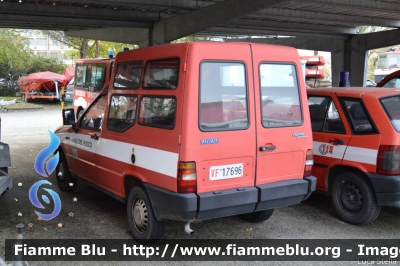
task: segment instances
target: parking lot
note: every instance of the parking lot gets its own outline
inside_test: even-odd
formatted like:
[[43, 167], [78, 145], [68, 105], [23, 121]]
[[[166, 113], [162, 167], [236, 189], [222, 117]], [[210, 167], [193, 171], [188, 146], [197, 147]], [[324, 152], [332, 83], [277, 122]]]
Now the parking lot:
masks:
[[[38, 221], [35, 212], [36, 208], [30, 202], [28, 192], [32, 184], [42, 179], [35, 171], [33, 166], [36, 156], [49, 142], [48, 130], [54, 131], [61, 123], [61, 110], [53, 108], [46, 108], [39, 110], [10, 111], [1, 115], [1, 141], [10, 145], [12, 166], [8, 171], [13, 178], [13, 189], [0, 197], [0, 239], [15, 239], [17, 234], [16, 225], [22, 222], [25, 226], [24, 238], [39, 239], [130, 239], [131, 235], [126, 215], [126, 205], [100, 192], [81, 181], [73, 193], [64, 193], [59, 190], [53, 173], [49, 179], [52, 184], [51, 188], [60, 196], [62, 204], [61, 213], [51, 221]], [[231, 217], [192, 223], [193, 235], [187, 235], [184, 231], [184, 222], [167, 222], [163, 239], [328, 239], [372, 239], [400, 239], [400, 208], [383, 207], [379, 218], [372, 224], [357, 226], [347, 224], [336, 217], [328, 197], [314, 193], [311, 197], [301, 204], [276, 209], [269, 221], [257, 224], [246, 222], [236, 217]], [[4, 258], [5, 242], [0, 241], [0, 257]], [[185, 265], [200, 265], [198, 262], [185, 263]], [[73, 265], [85, 265], [89, 262], [80, 262]], [[44, 265], [39, 262], [32, 262], [31, 265]], [[235, 265], [234, 261], [223, 265]], [[184, 265], [180, 261], [175, 265]], [[215, 263], [203, 263], [211, 266]], [[343, 261], [343, 265], [349, 264]]]

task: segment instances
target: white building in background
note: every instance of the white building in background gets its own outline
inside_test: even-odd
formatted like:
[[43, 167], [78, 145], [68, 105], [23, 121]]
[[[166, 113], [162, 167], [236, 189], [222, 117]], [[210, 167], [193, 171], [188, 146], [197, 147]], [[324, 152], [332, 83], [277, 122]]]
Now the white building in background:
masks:
[[50, 36], [40, 35], [40, 32], [32, 30], [28, 30], [23, 32], [29, 42], [29, 48], [37, 55], [45, 57], [53, 57], [57, 58], [61, 60], [68, 66], [75, 66], [75, 60], [67, 55], [66, 51], [72, 50], [71, 48], [62, 43], [61, 44], [58, 40], [54, 40], [49, 37]]

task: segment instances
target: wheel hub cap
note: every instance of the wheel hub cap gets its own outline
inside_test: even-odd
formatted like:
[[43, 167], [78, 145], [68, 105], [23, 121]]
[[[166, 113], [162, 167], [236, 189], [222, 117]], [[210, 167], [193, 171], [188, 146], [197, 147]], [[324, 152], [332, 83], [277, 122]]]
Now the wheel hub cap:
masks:
[[147, 209], [145, 203], [141, 198], [137, 198], [133, 206], [132, 205], [133, 221], [135, 226], [138, 232], [142, 234], [146, 232], [148, 222]]
[[363, 207], [364, 202], [362, 192], [358, 185], [352, 182], [348, 182], [343, 185], [343, 186], [341, 198], [342, 203], [345, 208], [351, 212], [359, 212]]

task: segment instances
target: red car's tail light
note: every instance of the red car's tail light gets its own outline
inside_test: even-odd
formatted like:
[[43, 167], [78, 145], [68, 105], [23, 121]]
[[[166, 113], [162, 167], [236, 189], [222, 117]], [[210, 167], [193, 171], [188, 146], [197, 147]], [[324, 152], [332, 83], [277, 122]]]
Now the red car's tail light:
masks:
[[385, 175], [395, 175], [400, 174], [400, 146], [390, 145], [381, 145], [379, 149], [377, 161], [377, 173]]

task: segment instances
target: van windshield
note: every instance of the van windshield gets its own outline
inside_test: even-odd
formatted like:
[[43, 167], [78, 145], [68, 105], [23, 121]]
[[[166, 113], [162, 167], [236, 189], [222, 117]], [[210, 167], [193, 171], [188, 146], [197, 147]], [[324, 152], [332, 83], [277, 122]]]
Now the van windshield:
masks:
[[104, 85], [106, 72], [107, 64], [76, 64], [75, 85], [76, 88], [85, 89], [91, 91], [101, 91]]
[[396, 95], [389, 97], [380, 99], [380, 102], [384, 109], [391, 122], [391, 123], [397, 132], [400, 132], [400, 95]]

